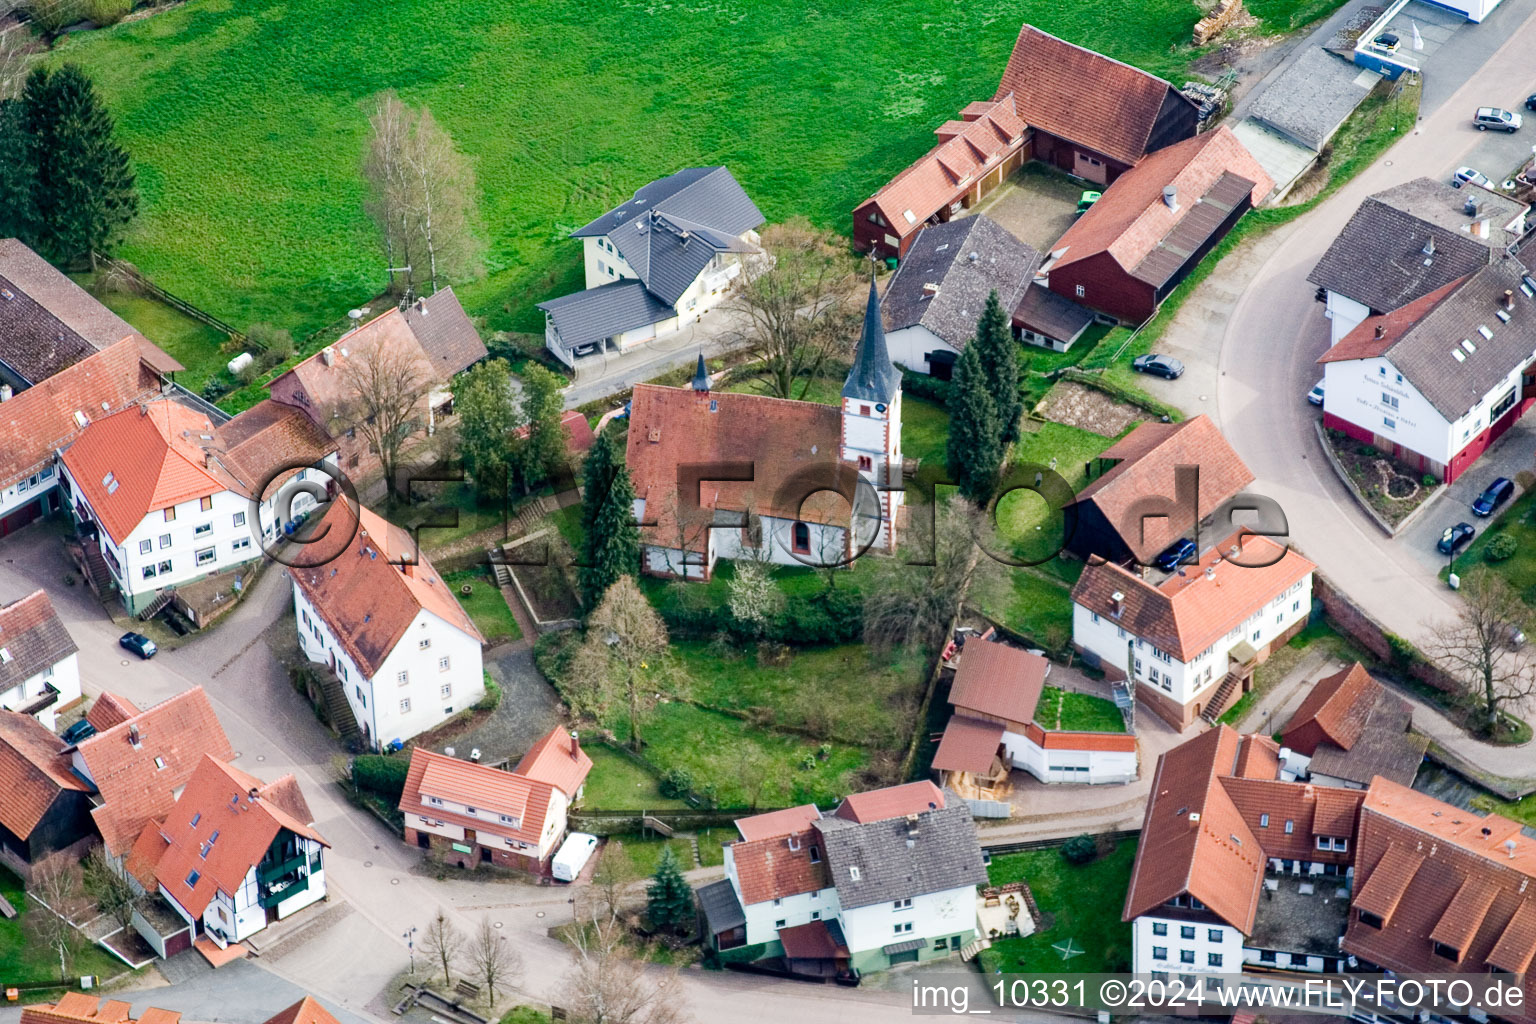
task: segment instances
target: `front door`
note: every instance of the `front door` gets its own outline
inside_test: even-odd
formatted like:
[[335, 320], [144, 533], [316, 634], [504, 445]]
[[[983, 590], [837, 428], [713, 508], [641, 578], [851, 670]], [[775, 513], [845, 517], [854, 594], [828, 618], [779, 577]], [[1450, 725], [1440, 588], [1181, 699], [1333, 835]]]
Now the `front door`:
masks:
[[428, 832], [417, 831], [417, 845], [423, 849], [431, 849], [431, 838]]

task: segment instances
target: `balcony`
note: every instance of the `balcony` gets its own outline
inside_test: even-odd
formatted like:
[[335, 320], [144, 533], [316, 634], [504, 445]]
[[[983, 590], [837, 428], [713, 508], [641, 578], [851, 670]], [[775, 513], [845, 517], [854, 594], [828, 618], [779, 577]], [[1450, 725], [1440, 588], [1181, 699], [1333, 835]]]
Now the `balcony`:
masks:
[[310, 884], [310, 875], [296, 875], [290, 879], [280, 880], [269, 889], [265, 884], [259, 902], [263, 908], [271, 908], [282, 902], [307, 890]]
[[57, 703], [61, 693], [52, 683], [44, 683], [44, 689], [42, 694], [25, 706], [17, 709], [19, 713], [27, 715], [35, 715]]
[[319, 857], [309, 859], [301, 852], [280, 862], [276, 862], [258, 868], [258, 880], [264, 888], [275, 881], [291, 874], [296, 874], [308, 864], [309, 873], [319, 870], [321, 865]]
[[258, 869], [260, 888], [259, 902], [262, 907], [269, 908], [307, 890], [311, 883], [312, 876], [322, 868], [320, 857], [308, 859], [302, 853], [283, 861]]

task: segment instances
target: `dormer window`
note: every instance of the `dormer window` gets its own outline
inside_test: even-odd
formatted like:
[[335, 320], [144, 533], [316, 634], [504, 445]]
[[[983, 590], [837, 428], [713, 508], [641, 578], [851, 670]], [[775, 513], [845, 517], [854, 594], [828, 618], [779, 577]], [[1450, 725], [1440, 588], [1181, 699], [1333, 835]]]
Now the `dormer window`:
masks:
[[1459, 962], [1460, 958], [1460, 950], [1440, 942], [1433, 942], [1433, 951], [1436, 956], [1455, 962]]
[[850, 878], [853, 881], [859, 881], [861, 877], [860, 867], [851, 864], [849, 868]]
[[434, 806], [442, 806], [443, 802], [441, 798], [434, 796], [429, 796], [426, 798], [428, 803]]

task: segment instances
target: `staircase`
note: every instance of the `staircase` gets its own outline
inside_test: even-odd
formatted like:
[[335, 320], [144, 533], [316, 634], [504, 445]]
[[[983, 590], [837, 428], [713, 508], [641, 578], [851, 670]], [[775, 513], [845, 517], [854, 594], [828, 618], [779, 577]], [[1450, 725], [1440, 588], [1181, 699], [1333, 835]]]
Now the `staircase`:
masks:
[[674, 833], [674, 829], [657, 818], [647, 815], [643, 815], [641, 823], [643, 828], [647, 828], [667, 838], [673, 837]]
[[1200, 716], [1209, 723], [1213, 725], [1226, 708], [1230, 699], [1239, 687], [1239, 678], [1229, 673], [1224, 678], [1210, 700], [1206, 704]]
[[496, 549], [487, 549], [488, 563], [491, 567], [495, 582], [498, 587], [511, 586], [513, 582], [510, 568], [500, 560], [502, 553]]
[[164, 590], [158, 594], [152, 602], [144, 607], [138, 614], [137, 618], [142, 621], [150, 620], [167, 606], [173, 598], [173, 590]]
[[94, 542], [86, 538], [80, 549], [80, 565], [90, 587], [100, 599], [105, 600], [116, 593], [117, 586], [99, 549]]
[[317, 666], [314, 672], [322, 693], [327, 719], [343, 741], [349, 743], [360, 738], [360, 732], [341, 683], [333, 674], [322, 667]]
[[991, 943], [990, 939], [979, 936], [961, 950], [961, 956], [963, 961], [970, 961], [982, 951], [991, 947]]

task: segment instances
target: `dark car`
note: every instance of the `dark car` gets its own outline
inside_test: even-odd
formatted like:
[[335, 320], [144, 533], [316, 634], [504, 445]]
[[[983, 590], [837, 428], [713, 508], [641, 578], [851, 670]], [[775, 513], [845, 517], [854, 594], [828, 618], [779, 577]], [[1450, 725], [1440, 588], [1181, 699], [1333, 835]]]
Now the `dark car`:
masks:
[[157, 646], [152, 640], [140, 634], [129, 632], [120, 637], [119, 642], [120, 646], [136, 653], [142, 658], [146, 660], [153, 657], [157, 652]]
[[74, 745], [95, 734], [97, 730], [88, 720], [82, 718], [67, 728], [60, 736], [66, 744]]
[[1134, 371], [1162, 377], [1169, 380], [1178, 379], [1184, 372], [1185, 368], [1181, 361], [1172, 357], [1156, 354], [1148, 354], [1136, 358], [1132, 365]]
[[1169, 572], [1176, 570], [1178, 566], [1187, 562], [1192, 563], [1197, 559], [1198, 549], [1194, 542], [1187, 538], [1182, 538], [1170, 546], [1156, 557], [1155, 564], [1159, 569]]
[[1489, 516], [1502, 504], [1514, 495], [1514, 485], [1512, 481], [1506, 478], [1501, 477], [1494, 480], [1472, 504], [1472, 510], [1475, 515], [1483, 517]]
[[1529, 96], [1525, 102], [1525, 107], [1529, 110], [1536, 111], [1536, 94]]
[[1470, 523], [1462, 522], [1445, 530], [1437, 545], [1439, 550], [1442, 554], [1451, 555], [1467, 544], [1475, 534], [1475, 529]]

